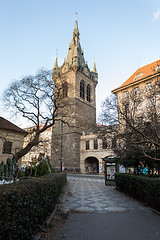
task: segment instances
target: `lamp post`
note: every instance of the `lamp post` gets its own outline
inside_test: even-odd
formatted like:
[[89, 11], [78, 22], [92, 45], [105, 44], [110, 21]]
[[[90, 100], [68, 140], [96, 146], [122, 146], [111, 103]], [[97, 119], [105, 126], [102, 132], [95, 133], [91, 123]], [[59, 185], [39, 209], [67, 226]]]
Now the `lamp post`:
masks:
[[[62, 172], [62, 160], [63, 146], [63, 128], [64, 124], [62, 120], [61, 121], [61, 146], [60, 159], [60, 169]], [[63, 118], [63, 117], [62, 116], [62, 118]]]

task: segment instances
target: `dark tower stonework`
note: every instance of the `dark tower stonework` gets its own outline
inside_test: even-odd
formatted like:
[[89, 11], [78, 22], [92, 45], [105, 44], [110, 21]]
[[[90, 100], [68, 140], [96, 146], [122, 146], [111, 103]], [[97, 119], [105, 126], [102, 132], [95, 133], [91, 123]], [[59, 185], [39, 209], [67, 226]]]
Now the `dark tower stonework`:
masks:
[[80, 43], [78, 25], [76, 20], [72, 39], [69, 48], [67, 58], [61, 67], [58, 67], [57, 56], [53, 70], [53, 80], [55, 84], [56, 103], [57, 109], [57, 114], [55, 124], [53, 128], [52, 139], [52, 155], [51, 162], [55, 169], [60, 169], [62, 161], [63, 162], [67, 170], [73, 170], [80, 171], [80, 137], [83, 131], [93, 129], [96, 125], [96, 105], [95, 90], [98, 80], [98, 75], [96, 69], [95, 62], [94, 64], [93, 71], [90, 71], [88, 65], [85, 61], [84, 56]]

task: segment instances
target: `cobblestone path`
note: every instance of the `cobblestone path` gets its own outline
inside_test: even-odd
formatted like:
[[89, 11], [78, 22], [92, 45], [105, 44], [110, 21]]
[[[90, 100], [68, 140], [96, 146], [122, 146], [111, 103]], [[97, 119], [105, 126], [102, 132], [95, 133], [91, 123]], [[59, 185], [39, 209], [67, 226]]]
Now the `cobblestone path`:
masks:
[[115, 186], [105, 186], [104, 181], [104, 177], [96, 176], [91, 177], [84, 175], [69, 175], [68, 178], [68, 182], [65, 190], [65, 194], [62, 196], [61, 200], [61, 204], [60, 204], [62, 211], [66, 212], [70, 210], [90, 212], [109, 212], [113, 211], [120, 212], [129, 210], [133, 210], [137, 209], [138, 210], [143, 210], [147, 209], [145, 208], [141, 205], [135, 201], [133, 201], [129, 200], [126, 196], [122, 194], [115, 189]]

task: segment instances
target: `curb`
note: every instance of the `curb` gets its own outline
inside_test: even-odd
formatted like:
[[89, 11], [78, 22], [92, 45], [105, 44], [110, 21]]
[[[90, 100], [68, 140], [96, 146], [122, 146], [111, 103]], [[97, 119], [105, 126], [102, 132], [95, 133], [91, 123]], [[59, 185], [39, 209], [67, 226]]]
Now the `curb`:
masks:
[[[45, 222], [47, 226], [48, 226], [54, 217], [56, 213], [58, 206], [57, 204], [56, 204], [54, 209], [50, 215], [50, 217], [45, 221], [47, 222]], [[42, 233], [40, 233], [36, 235], [33, 239], [34, 240], [40, 240]]]

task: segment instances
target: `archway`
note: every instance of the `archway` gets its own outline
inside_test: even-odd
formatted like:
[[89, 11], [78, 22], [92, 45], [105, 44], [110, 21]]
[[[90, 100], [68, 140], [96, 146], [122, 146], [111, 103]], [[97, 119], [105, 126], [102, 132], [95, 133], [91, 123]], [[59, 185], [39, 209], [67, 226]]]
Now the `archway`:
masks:
[[84, 164], [85, 166], [85, 173], [88, 173], [95, 174], [99, 173], [99, 162], [97, 158], [95, 157], [87, 157], [85, 160]]

